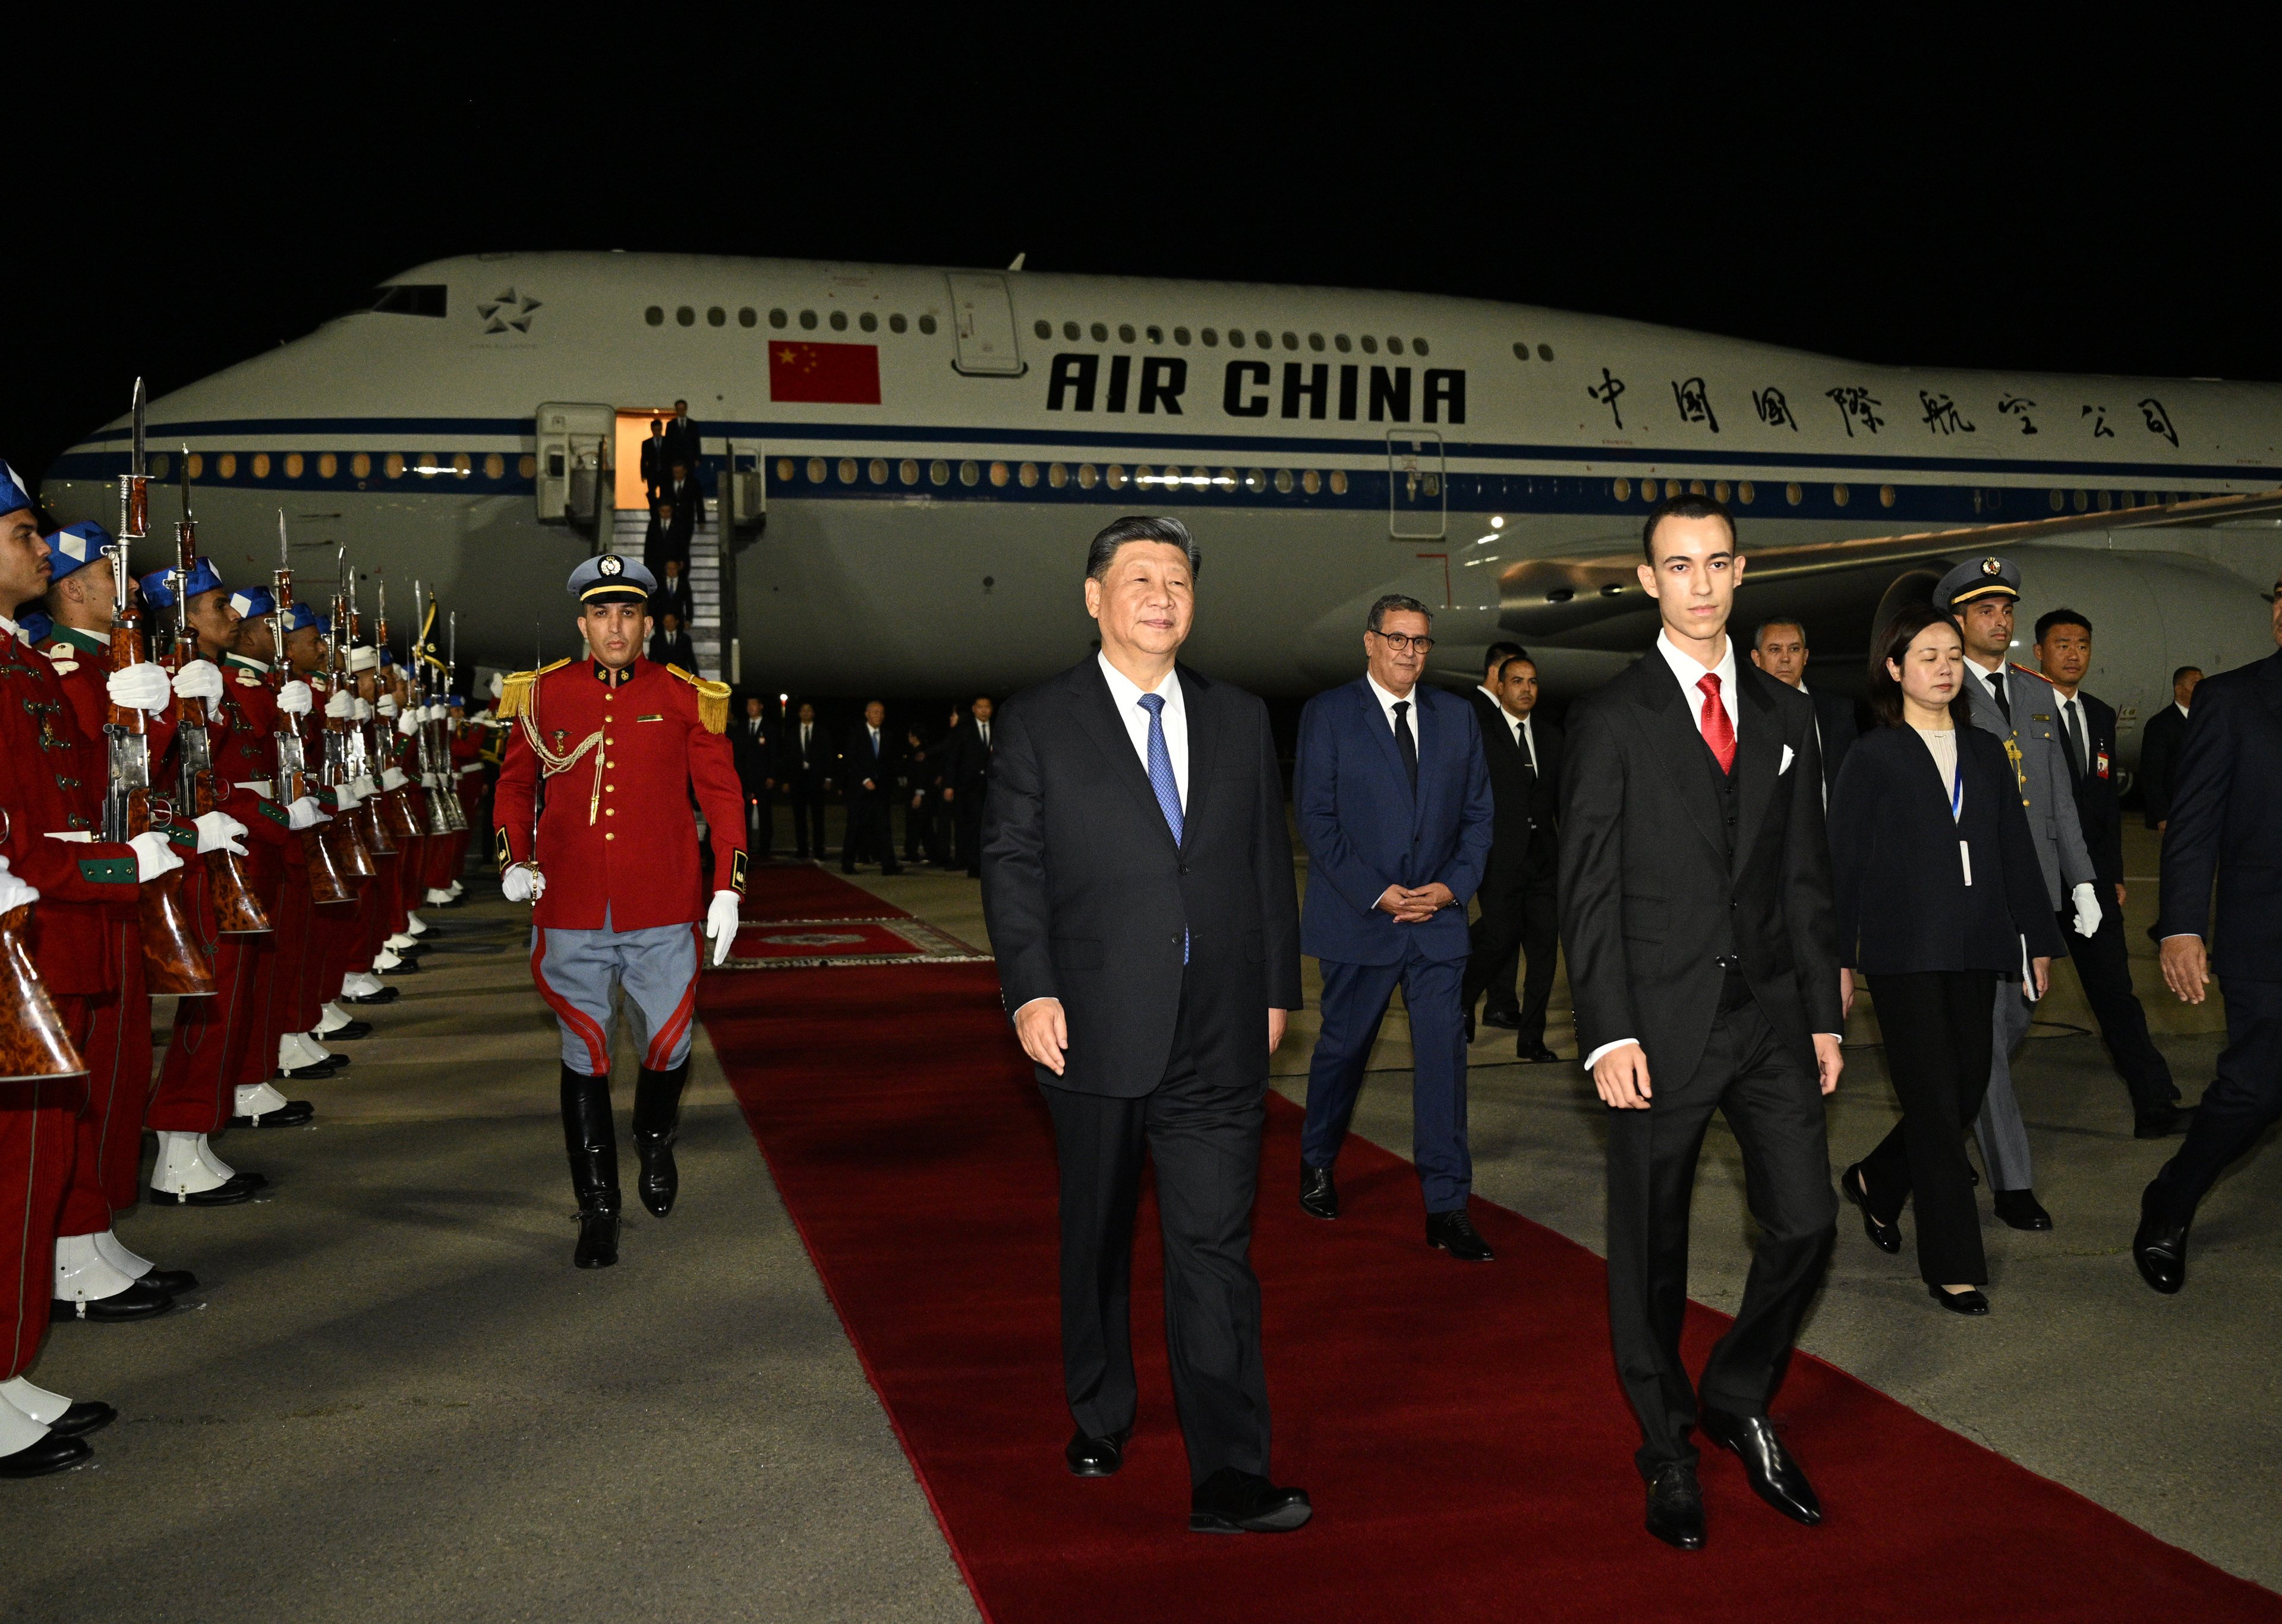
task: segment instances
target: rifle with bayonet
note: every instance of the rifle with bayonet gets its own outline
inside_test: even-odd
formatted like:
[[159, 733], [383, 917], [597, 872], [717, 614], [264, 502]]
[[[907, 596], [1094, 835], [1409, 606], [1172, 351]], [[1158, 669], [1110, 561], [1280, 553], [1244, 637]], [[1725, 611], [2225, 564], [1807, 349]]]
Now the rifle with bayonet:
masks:
[[436, 607], [432, 592], [423, 597], [419, 581], [415, 581], [415, 603], [421, 621], [415, 637], [410, 672], [416, 719], [415, 755], [420, 779], [426, 791], [426, 828], [430, 835], [450, 834], [448, 788], [437, 758], [433, 727], [428, 717], [438, 665], [433, 653], [432, 633]]
[[[219, 810], [224, 796], [213, 765], [207, 702], [177, 696], [175, 749], [179, 770], [178, 804], [193, 820]], [[272, 928], [237, 853], [223, 846], [205, 853], [205, 866], [217, 929], [227, 936], [266, 933]], [[189, 617], [189, 587], [198, 563], [196, 523], [191, 506], [189, 451], [183, 447], [182, 462], [182, 519], [176, 524], [176, 564], [172, 575], [175, 611], [175, 641], [169, 665], [175, 673], [201, 657]]]
[[[395, 719], [377, 713], [378, 703], [384, 697], [392, 697], [384, 676], [392, 654], [387, 615], [384, 577], [376, 571], [375, 647], [378, 661], [374, 671], [376, 715], [374, 740], [375, 765], [384, 775], [392, 768], [402, 773], [397, 761], [401, 752], [401, 712]], [[421, 837], [425, 834], [422, 816], [414, 810], [408, 782], [392, 789], [384, 785], [379, 800], [391, 840], [399, 843]]]
[[447, 646], [442, 680], [445, 703], [436, 726], [439, 765], [446, 788], [446, 811], [454, 833], [465, 832], [470, 827], [464, 804], [459, 789], [460, 779], [451, 751], [452, 725], [449, 700], [456, 689], [456, 610], [451, 611], [447, 622]]
[[[138, 919], [148, 989], [156, 995], [212, 996], [216, 990], [208, 960], [198, 949], [182, 889], [187, 872], [177, 867], [137, 887]], [[105, 724], [107, 770], [102, 840], [123, 843], [155, 827], [172, 826], [172, 804], [152, 793], [147, 715], [139, 709], [111, 703]], [[117, 540], [105, 550], [113, 573], [113, 611], [107, 658], [113, 671], [144, 661], [141, 615], [129, 566], [129, 544], [146, 538], [148, 526], [148, 484], [143, 380], [135, 385], [129, 472], [120, 477], [120, 518]]]
[[[350, 723], [346, 712], [353, 703], [353, 683], [346, 669], [345, 586], [338, 579], [327, 620], [328, 634], [325, 656], [330, 702], [324, 708], [321, 782], [327, 791], [326, 810], [335, 815], [324, 827], [336, 858], [345, 874], [359, 882], [373, 879], [378, 871], [353, 809], [343, 807], [338, 791], [353, 779], [349, 768]], [[345, 579], [345, 546], [336, 560]]]
[[[339, 650], [352, 712], [344, 736], [346, 755], [345, 766], [352, 783], [370, 788], [359, 789], [362, 796], [352, 815], [361, 839], [375, 859], [396, 855], [397, 850], [376, 801], [377, 776], [369, 727], [372, 717], [354, 714], [358, 705], [371, 712], [372, 702], [364, 700], [359, 689], [361, 673], [352, 672], [354, 650], [361, 646], [362, 622], [356, 598], [356, 571], [348, 569], [345, 573]], [[378, 694], [376, 663], [374, 692]]]
[[[344, 871], [337, 841], [328, 842], [326, 823], [299, 830], [314, 904], [332, 904], [354, 900], [357, 890], [350, 874]], [[279, 509], [279, 561], [273, 576], [272, 636], [274, 658], [268, 681], [274, 695], [293, 679], [287, 644], [293, 602], [293, 577], [285, 515]], [[289, 808], [311, 795], [313, 785], [298, 719], [279, 709], [276, 716], [275, 747], [277, 798]]]

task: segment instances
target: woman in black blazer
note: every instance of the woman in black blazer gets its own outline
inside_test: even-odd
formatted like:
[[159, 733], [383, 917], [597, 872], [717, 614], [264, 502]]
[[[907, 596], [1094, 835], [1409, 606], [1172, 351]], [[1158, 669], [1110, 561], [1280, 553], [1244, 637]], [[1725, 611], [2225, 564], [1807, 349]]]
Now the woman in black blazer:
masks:
[[1960, 1314], [1986, 1314], [1986, 1265], [1961, 1134], [1977, 1117], [1991, 1068], [1991, 1013], [1998, 976], [2021, 971], [2025, 954], [2038, 997], [2047, 989], [2050, 959], [2062, 950], [2021, 798], [2021, 783], [2001, 742], [1969, 723], [1960, 637], [1955, 620], [1927, 605], [1898, 615], [1870, 662], [1870, 702], [1883, 726], [1861, 737], [1848, 753], [1831, 795], [1828, 815], [1843, 991], [1850, 1004], [1855, 973], [1870, 978], [1902, 1119], [1875, 1149], [1842, 1175], [1841, 1192], [1861, 1209], [1869, 1238], [1886, 1253], [1900, 1252], [1899, 1212], [1915, 1193], [1921, 1271], [1936, 1302]]

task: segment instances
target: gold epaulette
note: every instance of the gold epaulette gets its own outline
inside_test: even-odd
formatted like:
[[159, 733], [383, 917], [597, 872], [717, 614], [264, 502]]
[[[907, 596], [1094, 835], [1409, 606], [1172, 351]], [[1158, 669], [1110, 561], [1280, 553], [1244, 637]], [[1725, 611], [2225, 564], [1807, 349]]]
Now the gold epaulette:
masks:
[[676, 664], [668, 664], [665, 668], [670, 673], [695, 688], [698, 695], [698, 704], [701, 721], [709, 732], [718, 734], [726, 733], [728, 719], [728, 704], [732, 691], [729, 685], [702, 679]]
[[495, 715], [504, 720], [521, 716], [529, 707], [531, 691], [539, 678], [571, 663], [567, 657], [536, 670], [514, 672], [504, 678], [501, 697], [493, 708]]

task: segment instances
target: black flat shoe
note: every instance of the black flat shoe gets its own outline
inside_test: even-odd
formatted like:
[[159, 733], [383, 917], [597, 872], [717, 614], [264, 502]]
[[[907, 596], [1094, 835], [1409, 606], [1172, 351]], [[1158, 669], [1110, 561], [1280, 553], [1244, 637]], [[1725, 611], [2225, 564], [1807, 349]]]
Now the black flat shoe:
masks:
[[[273, 1074], [274, 1078], [294, 1081], [326, 1079], [337, 1075], [338, 1068], [330, 1061], [306, 1066], [279, 1069]], [[237, 1125], [240, 1119], [233, 1119], [233, 1125]]]
[[1089, 1436], [1081, 1432], [1075, 1433], [1065, 1449], [1065, 1460], [1072, 1475], [1082, 1478], [1106, 1478], [1115, 1474], [1122, 1468], [1123, 1449], [1129, 1438], [1129, 1427], [1101, 1438]]
[[33, 1478], [75, 1468], [92, 1457], [92, 1448], [82, 1438], [55, 1434], [51, 1429], [49, 1435], [22, 1449], [0, 1457], [0, 1480]]
[[58, 1299], [51, 1300], [50, 1322], [84, 1321], [98, 1323], [121, 1323], [154, 1317], [170, 1310], [174, 1305], [174, 1296], [139, 1278], [121, 1291], [105, 1298], [85, 1301]]
[[1331, 1169], [1310, 1168], [1303, 1165], [1301, 1170], [1300, 1204], [1304, 1211], [1318, 1219], [1335, 1220], [1339, 1215], [1339, 1203]]
[[1312, 1505], [1304, 1489], [1277, 1487], [1265, 1478], [1223, 1466], [1193, 1489], [1189, 1531], [1218, 1534], [1289, 1532], [1304, 1526], [1312, 1517]]
[[1992, 1208], [2000, 1220], [2014, 1229], [2028, 1232], [2044, 1232], [2053, 1230], [2053, 1224], [2051, 1216], [2036, 1200], [2032, 1190], [1995, 1191], [1992, 1195]]
[[1698, 1418], [1702, 1431], [1715, 1443], [1737, 1454], [1750, 1486], [1762, 1500], [1791, 1519], [1811, 1527], [1822, 1520], [1818, 1497], [1802, 1470], [1780, 1442], [1771, 1423], [1764, 1417], [1744, 1417], [1705, 1407]]
[[1961, 1293], [1950, 1293], [1938, 1285], [1929, 1284], [1928, 1289], [1930, 1296], [1945, 1309], [1955, 1314], [1970, 1317], [1986, 1317], [1991, 1311], [1989, 1301], [1979, 1289], [1969, 1289]]
[[[305, 1125], [314, 1118], [314, 1109], [312, 1102], [306, 1100], [288, 1100], [285, 1105], [258, 1116], [233, 1116], [229, 1119], [229, 1126], [235, 1129], [260, 1130]], [[329, 1069], [322, 1075], [331, 1075]]]
[[1556, 1063], [1561, 1057], [1541, 1041], [1535, 1044], [1519, 1044], [1517, 1048], [1517, 1057], [1519, 1063], [1531, 1064]]
[[374, 1029], [371, 1022], [353, 1019], [347, 1025], [329, 1031], [320, 1030], [313, 1034], [321, 1044], [353, 1041], [366, 1037]]
[[1703, 1502], [1695, 1467], [1688, 1463], [1674, 1463], [1662, 1467], [1648, 1484], [1645, 1524], [1648, 1533], [1678, 1550], [1692, 1551], [1703, 1549], [1705, 1537]]
[[376, 1006], [393, 1003], [400, 998], [402, 990], [393, 987], [384, 987], [373, 993], [362, 995], [342, 994], [334, 1001], [358, 1006]]
[[2135, 1112], [2134, 1138], [2145, 1140], [2161, 1138], [2185, 1132], [2193, 1121], [2193, 1107], [2182, 1107], [2167, 1103]]
[[379, 976], [402, 976], [419, 973], [421, 967], [415, 959], [399, 953], [399, 963], [387, 968], [377, 968], [370, 973]]
[[1497, 1010], [1486, 1010], [1481, 1017], [1481, 1025], [1509, 1030], [1517, 1030], [1522, 1023], [1518, 1011]]
[[153, 1267], [138, 1278], [138, 1283], [148, 1285], [170, 1295], [180, 1295], [197, 1288], [198, 1281], [194, 1272], [187, 1270], [167, 1270]]
[[48, 1424], [50, 1437], [79, 1438], [96, 1432], [115, 1420], [119, 1413], [113, 1406], [99, 1401], [82, 1401], [72, 1403], [59, 1418]]
[[1882, 1222], [1870, 1211], [1867, 1190], [1867, 1178], [1859, 1162], [1847, 1168], [1840, 1177], [1841, 1194], [1861, 1212], [1867, 1233], [1874, 1246], [1886, 1254], [1898, 1255], [1903, 1247], [1903, 1236], [1898, 1224]]
[[328, 1054], [321, 1063], [337, 1073], [347, 1069], [353, 1063], [349, 1056], [338, 1054]]
[[1461, 1262], [1494, 1262], [1495, 1254], [1471, 1224], [1467, 1210], [1463, 1208], [1426, 1216], [1425, 1236], [1428, 1246], [1443, 1250]]
[[2185, 1248], [2193, 1217], [2176, 1222], [2156, 1216], [2154, 1204], [2159, 1180], [2152, 1181], [2143, 1192], [2140, 1219], [2131, 1246], [2134, 1263], [2146, 1283], [2160, 1294], [2177, 1294], [2183, 1288], [2185, 1277]]
[[217, 1207], [237, 1204], [252, 1199], [267, 1182], [258, 1185], [247, 1176], [241, 1174], [213, 1188], [201, 1192], [178, 1194], [152, 1188], [147, 1193], [155, 1203], [208, 1207]]

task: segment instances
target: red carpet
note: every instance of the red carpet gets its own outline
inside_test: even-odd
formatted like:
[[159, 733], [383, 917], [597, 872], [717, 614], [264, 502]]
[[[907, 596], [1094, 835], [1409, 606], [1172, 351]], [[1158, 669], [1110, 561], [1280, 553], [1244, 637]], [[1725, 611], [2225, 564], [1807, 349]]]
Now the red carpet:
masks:
[[806, 921], [852, 919], [881, 919], [903, 913], [833, 874], [804, 863], [760, 864], [749, 869], [748, 891], [741, 913], [747, 922]]
[[[1136, 1265], [1135, 1343], [1144, 1402], [1124, 1472], [1107, 1481], [1073, 1480], [1059, 1459], [1070, 1424], [1059, 1391], [1052, 1148], [1045, 1115], [1002, 1016], [988, 964], [818, 969], [702, 977], [699, 1010], [788, 1204], [987, 1617], [1001, 1624], [1230, 1620], [2282, 1620], [2282, 1598], [2224, 1573], [1806, 1356], [1797, 1359], [1777, 1409], [1830, 1511], [1821, 1529], [1799, 1528], [1756, 1502], [1730, 1457], [1706, 1451], [1710, 1549], [1691, 1557], [1664, 1549], [1641, 1531], [1634, 1433], [1611, 1370], [1600, 1260], [1536, 1224], [1478, 1201], [1474, 1216], [1501, 1257], [1489, 1268], [1462, 1269], [1423, 1249], [1414, 1174], [1397, 1156], [1355, 1139], [1340, 1163], [1347, 1215], [1332, 1226], [1305, 1219], [1290, 1196], [1300, 1116], [1273, 1097], [1254, 1258], [1264, 1285], [1277, 1477], [1312, 1491], [1316, 1521], [1294, 1535], [1214, 1538], [1184, 1532], [1187, 1480], [1164, 1367], [1153, 1212], [1145, 1213]], [[1691, 1310], [1691, 1362], [1698, 1364], [1725, 1317]]]

